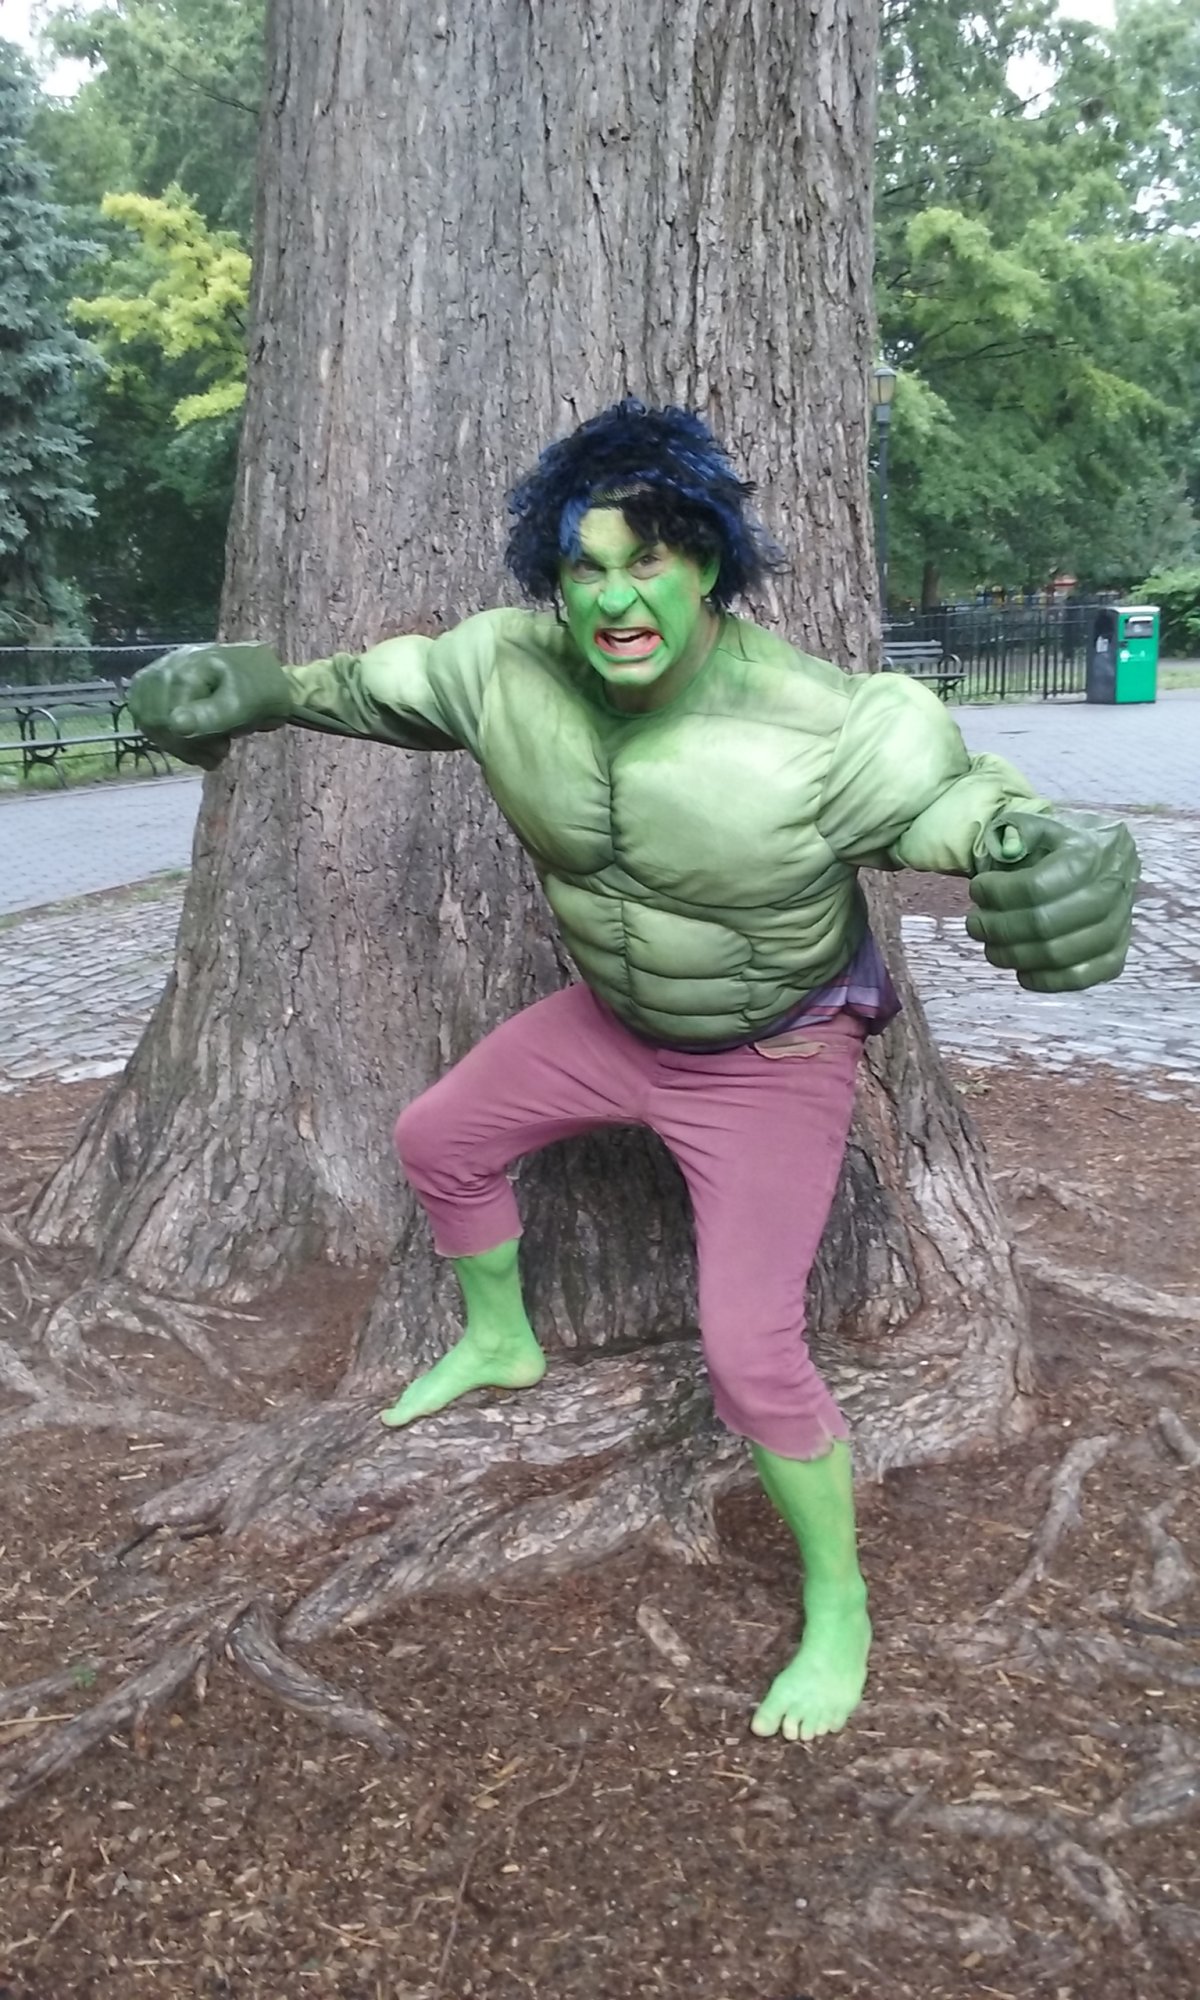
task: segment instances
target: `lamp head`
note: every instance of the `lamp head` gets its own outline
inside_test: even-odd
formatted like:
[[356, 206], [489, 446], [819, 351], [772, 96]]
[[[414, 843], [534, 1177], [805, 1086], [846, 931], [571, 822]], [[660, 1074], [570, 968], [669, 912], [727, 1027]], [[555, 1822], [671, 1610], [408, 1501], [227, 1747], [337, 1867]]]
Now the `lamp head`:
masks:
[[871, 377], [871, 402], [878, 412], [888, 411], [893, 399], [898, 372], [885, 363], [880, 363], [873, 369]]

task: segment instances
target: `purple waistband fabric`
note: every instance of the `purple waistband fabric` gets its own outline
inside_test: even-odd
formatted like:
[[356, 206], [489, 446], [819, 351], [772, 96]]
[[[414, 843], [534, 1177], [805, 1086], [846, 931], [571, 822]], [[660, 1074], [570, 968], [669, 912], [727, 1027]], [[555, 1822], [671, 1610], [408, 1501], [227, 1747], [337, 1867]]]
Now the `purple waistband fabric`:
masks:
[[[802, 1022], [810, 1024], [827, 1021], [845, 1009], [866, 1021], [868, 1034], [881, 1032], [901, 1012], [901, 1002], [877, 942], [869, 929], [850, 962], [834, 979], [808, 996], [790, 1016], [767, 1033], [777, 1033]], [[757, 1034], [755, 1040], [767, 1039], [765, 1034]]]

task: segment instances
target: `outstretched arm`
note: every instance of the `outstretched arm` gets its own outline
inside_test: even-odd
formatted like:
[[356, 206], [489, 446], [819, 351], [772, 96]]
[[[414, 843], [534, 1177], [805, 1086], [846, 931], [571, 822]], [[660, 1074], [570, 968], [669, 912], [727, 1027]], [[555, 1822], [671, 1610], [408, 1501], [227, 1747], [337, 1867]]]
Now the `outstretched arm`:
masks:
[[839, 857], [856, 865], [969, 875], [975, 908], [967, 927], [993, 964], [1014, 971], [1022, 987], [1054, 992], [1086, 987], [1117, 976], [1125, 963], [1138, 868], [1136, 849], [1127, 828], [1119, 821], [1054, 807], [1036, 796], [1022, 775], [1000, 757], [969, 754], [957, 727], [930, 691], [895, 674], [865, 678], [855, 689], [830, 768], [817, 824]]
[[345, 653], [297, 667], [284, 667], [272, 648], [253, 644], [220, 644], [182, 648], [141, 671], [129, 685], [129, 707], [137, 723], [154, 744], [186, 760], [210, 768], [225, 755], [233, 737], [294, 723], [320, 732], [354, 736], [416, 750], [475, 748], [483, 692], [494, 661], [497, 622], [509, 614], [493, 612], [473, 617], [436, 640], [413, 635], [389, 640], [360, 654]]

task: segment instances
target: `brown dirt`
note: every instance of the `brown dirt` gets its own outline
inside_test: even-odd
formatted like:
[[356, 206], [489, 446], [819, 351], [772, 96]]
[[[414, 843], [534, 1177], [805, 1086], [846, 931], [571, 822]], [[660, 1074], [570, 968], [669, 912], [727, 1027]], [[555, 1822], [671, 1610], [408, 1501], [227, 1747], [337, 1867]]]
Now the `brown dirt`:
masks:
[[[1164, 1403], [1200, 1431], [1200, 1377], [1181, 1342], [1166, 1353], [1119, 1340], [1067, 1341], [1040, 1327], [1040, 1427], [997, 1460], [900, 1473], [864, 1498], [863, 1540], [879, 1635], [871, 1697], [845, 1735], [810, 1749], [750, 1739], [741, 1714], [669, 1685], [759, 1690], [792, 1641], [793, 1565], [783, 1533], [757, 1498], [739, 1498], [724, 1510], [725, 1563], [703, 1571], [648, 1557], [615, 1561], [570, 1582], [418, 1603], [398, 1618], [316, 1648], [311, 1665], [396, 1721], [407, 1747], [390, 1763], [277, 1707], [222, 1669], [168, 1720], [117, 1738], [3, 1822], [0, 2000], [132, 2000], [174, 1994], [249, 2000], [519, 2000], [675, 2000], [955, 2000], [975, 1995], [1062, 2000], [1181, 2000], [1192, 1991], [1200, 1931], [1200, 1783], [1179, 1795], [1197, 1817], [1096, 1839], [1088, 1823], [1200, 1723], [1200, 1608], [1194, 1588], [1154, 1621], [1130, 1613], [1131, 1580], [1146, 1556], [1144, 1512], [1177, 1492], [1169, 1531], [1194, 1552], [1200, 1501], [1153, 1429]], [[1074, 1208], [1036, 1192], [1012, 1205], [1040, 1254], [1184, 1290], [1200, 1290], [1194, 1223], [1200, 1128], [1195, 1104], [1150, 1103], [1115, 1076], [1080, 1084], [1028, 1073], [958, 1071], [999, 1170], [1033, 1167], [1072, 1186]], [[165, 1572], [114, 1563], [132, 1496], [151, 1490], [176, 1451], [136, 1439], [56, 1433], [10, 1443], [0, 1481], [0, 1687], [78, 1665], [79, 1691], [50, 1704], [68, 1712], [89, 1700], [90, 1666], [115, 1627], [218, 1566], [219, 1544], [192, 1543]], [[1023, 1566], [1056, 1469], [1073, 1440], [1104, 1433], [1142, 1447], [1106, 1461], [1084, 1481], [1080, 1518], [1016, 1617], [1136, 1646], [1151, 1664], [1141, 1683], [1100, 1665], [1071, 1684], [1020, 1654], [971, 1667], [941, 1651], [938, 1636], [976, 1621]], [[0, 1098], [0, 1203], [14, 1210], [61, 1149], [94, 1090], [82, 1085]], [[1114, 1867], [1135, 1916], [1115, 1922], [1087, 1906], [1045, 1843], [933, 1824], [937, 1808], [967, 1803], [1055, 1821]], [[356, 1298], [328, 1279], [276, 1308], [264, 1354], [294, 1334], [286, 1390], [319, 1389], [335, 1377]], [[695, 1659], [681, 1672], [650, 1645], [636, 1619], [648, 1602], [668, 1619]]]

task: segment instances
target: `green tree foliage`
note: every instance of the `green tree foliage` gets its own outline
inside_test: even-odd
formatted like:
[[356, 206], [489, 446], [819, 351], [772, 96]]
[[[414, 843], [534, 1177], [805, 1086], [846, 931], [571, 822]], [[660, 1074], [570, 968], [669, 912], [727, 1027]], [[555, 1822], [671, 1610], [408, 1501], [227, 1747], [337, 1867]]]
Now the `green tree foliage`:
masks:
[[1200, 654], [1200, 562], [1192, 565], [1161, 570], [1147, 577], [1137, 590], [1136, 601], [1159, 605], [1161, 646], [1165, 655], [1192, 657]]
[[72, 536], [67, 553], [99, 628], [115, 637], [142, 631], [169, 638], [203, 637], [215, 631], [244, 372], [245, 299], [265, 0], [119, 0], [114, 6], [59, 8], [47, 30], [56, 51], [90, 61], [94, 72], [69, 102], [43, 104], [39, 127], [61, 201], [68, 203], [98, 248], [75, 272], [73, 290], [108, 365], [86, 394], [90, 474], [97, 504], [93, 522]]
[[[1197, 384], [1193, 355], [1198, 248], [1162, 226], [1166, 126], [1179, 44], [1166, 34], [1143, 35], [1144, 15], [1196, 18], [1200, 0], [1160, 0], [1127, 11], [1114, 35], [1059, 18], [1049, 0], [1017, 0], [983, 12], [956, 0], [915, 0], [885, 9], [878, 233], [879, 312], [884, 351], [902, 371], [892, 429], [892, 580], [896, 594], [929, 601], [988, 582], [1036, 586], [1064, 568], [1088, 580], [1130, 582], [1157, 560], [1156, 538], [1165, 535], [1170, 558], [1186, 559], [1197, 546], [1190, 480]], [[1016, 85], [1021, 73], [1041, 78], [1024, 96]]]
[[46, 172], [27, 142], [36, 90], [26, 61], [12, 44], [0, 40], [0, 246], [4, 247], [0, 282], [0, 637], [18, 642], [75, 626], [78, 608], [60, 580], [56, 547], [65, 530], [87, 518], [91, 507], [83, 482], [80, 431], [72, 405], [72, 374], [89, 363], [89, 350], [65, 323], [62, 280], [81, 248], [64, 233], [61, 211], [46, 199]]
[[[1200, 340], [1200, 0], [1125, 0], [1111, 30], [1060, 17], [1054, 0], [883, 0], [877, 231], [879, 312], [883, 350], [901, 370], [891, 434], [891, 571], [896, 596], [935, 599], [991, 582], [1027, 588], [1061, 571], [1126, 589], [1152, 569], [1200, 561]], [[74, 278], [110, 370], [84, 391], [97, 521], [71, 533], [70, 555], [99, 615], [176, 632], [213, 629], [232, 476], [240, 380], [240, 296], [251, 207], [264, 0], [78, 0], [54, 11], [49, 33], [56, 49], [91, 61], [95, 72], [69, 104], [43, 106], [36, 131], [77, 229], [104, 247]], [[120, 207], [114, 194], [165, 206]]]
[[172, 183], [181, 186], [212, 227], [233, 229], [247, 241], [252, 222], [258, 105], [261, 92], [264, 0], [121, 0], [98, 8], [75, 4], [57, 10], [47, 24], [47, 38], [58, 52], [90, 62], [97, 72], [83, 87], [68, 116], [96, 120], [107, 135], [119, 134], [125, 162], [121, 176], [92, 189], [96, 201], [105, 192], [129, 190], [160, 197]]
[[[131, 348], [153, 348], [166, 362], [189, 361], [201, 386], [176, 401], [171, 414], [178, 428], [236, 413], [245, 399], [246, 329], [251, 263], [233, 232], [211, 230], [176, 185], [161, 199], [133, 194], [106, 194], [101, 209], [107, 218], [124, 223], [137, 239], [136, 254], [111, 259], [104, 273], [109, 288], [95, 296], [71, 301], [74, 319], [93, 330], [102, 352], [110, 359]], [[114, 367], [109, 378], [119, 377], [120, 367]]]

